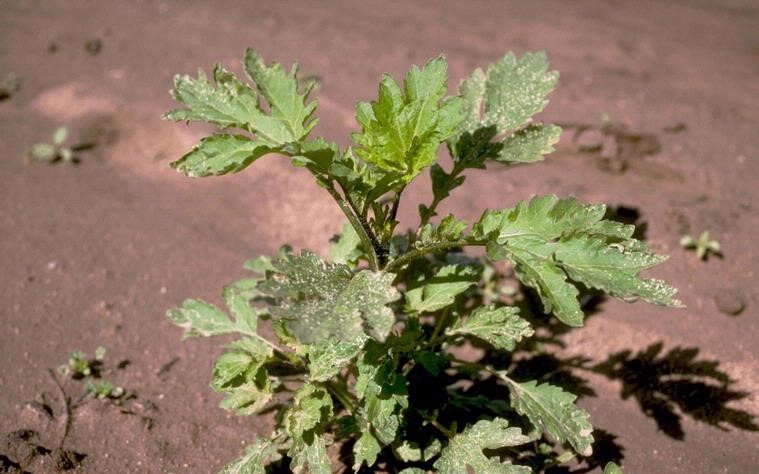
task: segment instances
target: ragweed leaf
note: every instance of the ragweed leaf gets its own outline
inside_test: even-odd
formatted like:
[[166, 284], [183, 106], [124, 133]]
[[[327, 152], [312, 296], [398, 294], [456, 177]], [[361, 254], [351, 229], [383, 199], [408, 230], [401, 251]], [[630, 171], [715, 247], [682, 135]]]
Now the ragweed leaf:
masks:
[[176, 76], [172, 96], [186, 107], [167, 112], [165, 118], [177, 121], [199, 121], [211, 123], [223, 128], [237, 128], [255, 134], [255, 139], [239, 135], [215, 135], [204, 139], [194, 149], [171, 166], [189, 176], [198, 177], [231, 173], [240, 171], [265, 154], [282, 152], [285, 145], [305, 140], [317, 121], [311, 117], [317, 105], [316, 101], [307, 102], [312, 85], [299, 92], [296, 64], [287, 74], [280, 64], [265, 65], [258, 54], [248, 48], [244, 62], [246, 71], [267, 103], [268, 111], [263, 109], [256, 91], [219, 65], [214, 68], [212, 84], [201, 70], [196, 79], [186, 76]]
[[277, 445], [273, 443], [271, 439], [263, 438], [259, 438], [256, 442], [246, 448], [246, 452], [242, 457], [227, 465], [219, 474], [265, 474], [266, 470], [265, 465], [282, 458], [277, 449]]
[[[460, 126], [456, 135], [449, 139], [448, 144], [454, 161], [459, 168], [483, 168], [485, 160], [493, 159], [505, 163], [529, 163], [542, 160], [544, 155], [553, 151], [552, 145], [558, 141], [561, 129], [552, 125], [528, 125], [532, 116], [541, 111], [547, 103], [546, 96], [553, 89], [558, 78], [558, 73], [546, 71], [548, 66], [544, 53], [527, 53], [519, 60], [509, 52], [503, 59], [489, 66], [486, 73], [478, 69], [460, 85], [459, 89], [464, 101], [464, 111], [466, 118]], [[497, 141], [493, 141], [499, 136], [504, 137]]]
[[261, 294], [257, 291], [258, 279], [251, 278], [244, 279], [227, 286], [223, 290], [223, 296], [226, 303], [235, 319], [235, 327], [238, 332], [250, 334], [256, 334], [259, 312], [250, 305], [250, 301]]
[[[250, 87], [240, 81], [218, 64], [213, 71], [214, 83], [210, 82], [202, 70], [198, 72], [198, 78], [194, 79], [187, 75], [176, 75], [174, 81], [174, 88], [171, 92], [173, 98], [183, 104], [186, 108], [176, 109], [165, 114], [165, 118], [176, 121], [200, 121], [215, 124], [223, 128], [233, 127], [252, 132], [256, 132], [256, 123], [267, 120], [266, 116], [260, 107], [257, 95]], [[270, 144], [275, 144], [276, 140], [270, 139]]]
[[534, 439], [523, 435], [520, 429], [515, 427], [508, 427], [508, 423], [505, 419], [497, 418], [491, 421], [482, 420], [452, 438], [442, 452], [440, 458], [433, 464], [440, 474], [529, 474], [533, 471], [529, 467], [514, 465], [507, 461], [502, 463], [498, 457], [489, 457], [482, 451], [522, 445]]
[[296, 62], [287, 74], [282, 65], [276, 62], [267, 67], [261, 56], [255, 51], [249, 48], [245, 52], [244, 66], [246, 72], [266, 100], [271, 113], [271, 117], [285, 132], [278, 143], [285, 143], [303, 140], [316, 125], [317, 120], [311, 117], [317, 106], [317, 101], [307, 102], [308, 97], [315, 84], [312, 80], [308, 82], [303, 91], [299, 91], [299, 87], [297, 78], [298, 66]]
[[198, 299], [189, 299], [184, 301], [182, 307], [169, 310], [166, 315], [173, 323], [185, 329], [183, 338], [196, 337], [207, 337], [231, 333], [239, 333], [260, 338], [256, 333], [259, 310], [250, 307], [250, 300], [259, 294], [257, 287], [258, 279], [244, 279], [225, 287], [223, 293], [225, 301], [234, 316], [234, 320], [230, 319], [225, 312], [214, 305]]
[[52, 141], [53, 145], [57, 146], [61, 146], [66, 140], [69, 134], [69, 130], [66, 126], [62, 126], [57, 128], [54, 132], [52, 137]]
[[358, 375], [355, 385], [356, 393], [361, 405], [357, 418], [358, 428], [361, 434], [354, 448], [354, 471], [359, 469], [364, 462], [370, 467], [376, 462], [376, 458], [381, 449], [394, 441], [401, 422], [401, 410], [408, 406], [407, 381], [404, 375], [396, 370], [397, 362], [387, 354], [387, 348], [375, 342], [370, 341], [363, 356], [357, 362]]
[[546, 96], [554, 88], [558, 78], [558, 72], [547, 72], [548, 64], [544, 53], [526, 53], [519, 61], [511, 51], [497, 62], [490, 65], [486, 73], [479, 69], [475, 70], [471, 77], [461, 84], [460, 91], [464, 99], [464, 109], [467, 119], [462, 123], [461, 130], [470, 131], [495, 126], [498, 133], [514, 129], [526, 123], [534, 115], [542, 110], [547, 103]]
[[308, 383], [300, 388], [295, 394], [293, 398], [293, 404], [288, 412], [286, 422], [286, 427], [289, 433], [295, 438], [302, 438], [307, 432], [316, 430], [331, 419], [333, 414], [333, 407], [332, 398], [324, 388]]
[[234, 325], [224, 312], [212, 304], [196, 299], [189, 299], [184, 301], [182, 307], [169, 310], [166, 315], [173, 323], [185, 329], [183, 338], [196, 337], [206, 337], [230, 333], [234, 331]]
[[558, 142], [561, 134], [561, 128], [555, 125], [551, 125], [538, 124], [528, 126], [516, 132], [501, 142], [501, 148], [495, 158], [496, 161], [507, 163], [531, 163], [544, 160], [544, 155], [552, 153], [554, 149], [553, 145]]
[[413, 67], [406, 77], [403, 89], [389, 76], [384, 76], [380, 84], [378, 101], [370, 103], [363, 102], [358, 105], [356, 117], [362, 128], [362, 132], [354, 134], [353, 138], [359, 146], [356, 150], [358, 156], [380, 169], [397, 176], [397, 181], [401, 184], [407, 183], [426, 167], [437, 161], [437, 150], [441, 142], [451, 136], [463, 118], [460, 113], [461, 101], [457, 98], [442, 100], [446, 92], [447, 65], [443, 56], [427, 62], [423, 68]]
[[342, 225], [341, 233], [337, 235], [330, 247], [330, 255], [334, 263], [355, 265], [361, 257], [365, 255], [364, 251], [361, 247], [361, 241], [358, 235], [350, 223], [347, 222]]
[[392, 285], [394, 275], [366, 270], [353, 274], [348, 265], [327, 263], [314, 254], [305, 251], [299, 256], [285, 255], [272, 262], [276, 272], [267, 273], [267, 280], [259, 284], [259, 290], [265, 295], [274, 299], [276, 304], [269, 309], [274, 318], [283, 320], [288, 329], [301, 343], [312, 344], [332, 338], [342, 341], [354, 341], [365, 334], [381, 341], [387, 336], [395, 320], [392, 310], [384, 305], [397, 299], [399, 294]]
[[460, 239], [463, 235], [464, 231], [468, 225], [465, 221], [457, 219], [450, 214], [443, 218], [438, 226], [428, 224], [422, 228], [417, 242], [417, 246], [428, 245], [439, 242], [452, 242]]
[[342, 341], [331, 339], [311, 345], [308, 354], [310, 364], [309, 365], [310, 380], [318, 382], [328, 381], [335, 376], [358, 355], [366, 340], [366, 337], [360, 337], [354, 341]]
[[519, 317], [519, 309], [515, 307], [502, 307], [484, 306], [478, 308], [469, 316], [465, 319], [461, 319], [446, 332], [450, 336], [462, 335], [467, 336], [473, 336], [490, 344], [494, 347], [501, 350], [512, 351], [517, 343], [524, 337], [529, 337], [535, 333], [527, 321]]
[[221, 407], [241, 415], [247, 415], [259, 412], [272, 398], [271, 382], [268, 372], [264, 366], [274, 354], [272, 348], [257, 338], [244, 338], [228, 345], [229, 350], [217, 359], [214, 369], [211, 387], [215, 390], [223, 393], [225, 397], [220, 404]]
[[311, 435], [306, 438], [297, 439], [293, 441], [293, 445], [288, 454], [291, 458], [290, 469], [295, 474], [332, 474], [331, 466], [326, 447], [326, 443], [323, 437], [318, 435]]
[[278, 150], [265, 142], [238, 135], [219, 134], [204, 138], [195, 148], [178, 160], [171, 163], [171, 167], [190, 177], [204, 177], [214, 175], [221, 175], [238, 172], [244, 169], [260, 157]]
[[473, 227], [474, 237], [488, 240], [488, 256], [495, 260], [507, 258], [514, 262], [517, 275], [523, 283], [536, 289], [546, 310], [553, 313], [565, 323], [574, 326], [582, 326], [584, 315], [577, 300], [578, 291], [569, 278], [621, 298], [637, 297], [656, 304], [679, 307], [680, 302], [674, 298], [675, 290], [662, 281], [641, 278], [637, 274], [663, 261], [664, 257], [649, 253], [645, 244], [630, 237], [631, 228], [602, 220], [606, 208], [602, 205], [582, 205], [574, 199], [559, 199], [553, 195], [533, 198], [529, 203], [520, 203], [513, 209], [485, 213]]
[[593, 435], [588, 413], [575, 405], [576, 396], [564, 391], [558, 387], [547, 384], [538, 385], [536, 381], [520, 383], [507, 379], [511, 395], [511, 403], [514, 409], [519, 413], [526, 416], [535, 427], [562, 443], [567, 442], [581, 455], [588, 456], [592, 453]]
[[410, 289], [406, 291], [406, 305], [408, 310], [421, 313], [436, 311], [452, 304], [456, 296], [475, 284], [479, 275], [473, 268], [457, 264], [444, 266], [432, 277], [424, 279], [411, 285]]

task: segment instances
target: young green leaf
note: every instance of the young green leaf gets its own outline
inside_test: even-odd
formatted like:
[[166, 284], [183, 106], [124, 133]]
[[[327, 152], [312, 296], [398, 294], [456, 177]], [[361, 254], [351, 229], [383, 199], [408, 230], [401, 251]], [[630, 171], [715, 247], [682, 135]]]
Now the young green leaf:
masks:
[[365, 254], [361, 247], [361, 240], [355, 230], [348, 221], [342, 225], [341, 233], [336, 236], [330, 247], [330, 255], [333, 262], [352, 265], [356, 265], [358, 260]]
[[359, 146], [356, 150], [358, 156], [382, 170], [396, 176], [400, 185], [406, 184], [425, 168], [437, 160], [437, 150], [441, 142], [451, 136], [463, 118], [460, 112], [461, 102], [458, 98], [442, 100], [446, 92], [447, 64], [442, 56], [427, 62], [422, 70], [414, 66], [405, 78], [403, 90], [392, 77], [386, 75], [381, 81], [378, 100], [371, 103], [362, 102], [358, 104], [356, 117], [362, 128], [362, 132], [354, 134], [353, 138]]
[[509, 351], [514, 350], [515, 346], [522, 338], [531, 336], [535, 333], [527, 321], [519, 317], [519, 309], [515, 307], [504, 307], [485, 306], [477, 308], [467, 319], [461, 319], [445, 333], [450, 336], [462, 335], [467, 336], [473, 336], [490, 344], [497, 349]]
[[297, 474], [332, 474], [331, 464], [328, 455], [324, 438], [319, 435], [311, 435], [303, 438], [295, 439], [292, 447], [288, 453], [291, 458], [290, 468], [292, 473]]
[[374, 464], [381, 449], [394, 441], [401, 423], [401, 411], [408, 406], [407, 381], [404, 375], [396, 370], [396, 362], [388, 355], [386, 347], [370, 341], [364, 355], [356, 363], [358, 374], [355, 385], [356, 393], [362, 404], [357, 417], [360, 436], [354, 448], [354, 471], [359, 469], [364, 462], [370, 467]]
[[265, 98], [271, 113], [271, 118], [286, 132], [278, 139], [281, 144], [298, 141], [305, 139], [317, 123], [317, 119], [311, 117], [317, 106], [317, 101], [307, 102], [309, 94], [315, 85], [315, 81], [308, 81], [303, 91], [299, 91], [297, 75], [298, 69], [297, 62], [293, 65], [289, 73], [286, 73], [282, 65], [276, 62], [267, 67], [261, 56], [255, 51], [249, 48], [245, 52], [244, 64], [245, 70], [249, 77], [256, 85], [260, 92]]
[[317, 122], [311, 117], [317, 105], [316, 101], [306, 102], [312, 86], [307, 86], [303, 92], [298, 90], [297, 63], [287, 74], [278, 62], [267, 67], [257, 53], [248, 48], [244, 62], [246, 71], [267, 103], [269, 111], [262, 109], [257, 92], [218, 64], [213, 70], [214, 84], [210, 83], [201, 70], [196, 80], [186, 76], [176, 76], [172, 97], [186, 106], [167, 113], [164, 118], [176, 121], [199, 121], [211, 123], [223, 128], [238, 128], [257, 135], [255, 139], [239, 135], [221, 134], [206, 138], [190, 152], [171, 165], [188, 176], [199, 177], [231, 173], [240, 171], [265, 154], [282, 152], [285, 145], [304, 140]]
[[510, 390], [512, 407], [519, 413], [526, 416], [534, 426], [560, 442], [569, 442], [576, 452], [584, 456], [592, 455], [593, 430], [588, 418], [589, 414], [575, 405], [576, 396], [564, 391], [558, 387], [547, 384], [538, 385], [536, 381], [518, 383], [506, 377]]
[[289, 433], [296, 438], [302, 438], [305, 433], [319, 429], [323, 424], [328, 422], [333, 417], [333, 406], [332, 399], [328, 392], [324, 388], [311, 384], [307, 383], [300, 388], [295, 394], [293, 398], [293, 404], [288, 412], [286, 422], [286, 426]]
[[57, 146], [61, 146], [66, 140], [69, 134], [69, 129], [65, 126], [61, 126], [55, 130], [52, 137], [52, 141], [53, 145]]
[[442, 452], [440, 458], [433, 464], [440, 474], [529, 474], [533, 471], [529, 467], [514, 465], [508, 461], [502, 462], [496, 457], [489, 457], [482, 451], [522, 445], [534, 439], [524, 435], [518, 427], [509, 427], [507, 421], [501, 418], [497, 418], [491, 421], [482, 420], [452, 438]]
[[409, 311], [420, 312], [431, 312], [439, 310], [453, 303], [456, 296], [475, 284], [478, 278], [478, 273], [472, 268], [457, 264], [443, 266], [433, 277], [424, 279], [410, 287], [406, 293], [406, 305]]

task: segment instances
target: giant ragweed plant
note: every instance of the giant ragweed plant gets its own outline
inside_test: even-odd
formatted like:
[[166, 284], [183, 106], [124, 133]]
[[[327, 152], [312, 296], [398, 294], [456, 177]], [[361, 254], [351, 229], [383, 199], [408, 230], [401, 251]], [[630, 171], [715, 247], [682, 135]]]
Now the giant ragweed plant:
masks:
[[[308, 98], [314, 84], [299, 82], [297, 64], [288, 71], [279, 64], [266, 65], [257, 53], [248, 49], [243, 63], [250, 85], [217, 64], [210, 81], [205, 75], [176, 77], [172, 95], [183, 106], [165, 115], [170, 120], [208, 122], [220, 128], [171, 166], [190, 177], [203, 177], [238, 172], [269, 153], [290, 158], [294, 165], [306, 168], [335, 201], [348, 220], [331, 247], [331, 260], [284, 246], [274, 258], [260, 257], [244, 264], [254, 275], [225, 287], [223, 295], [231, 315], [204, 301], [192, 299], [167, 314], [174, 323], [186, 329], [185, 336], [238, 335], [216, 362], [211, 387], [224, 395], [221, 406], [242, 415], [276, 412], [276, 430], [248, 447], [242, 457], [223, 468], [223, 473], [264, 473], [267, 465], [288, 468], [293, 472], [332, 473], [332, 458], [360, 470], [412, 473], [530, 473], [592, 452], [593, 432], [587, 413], [575, 404], [576, 396], [552, 384], [517, 378], [505, 361], [536, 334], [532, 324], [501, 288], [504, 260], [520, 283], [535, 292], [545, 311], [570, 327], [584, 324], [579, 291], [599, 290], [620, 298], [676, 307], [675, 290], [662, 281], [639, 277], [639, 273], [665, 260], [633, 237], [633, 227], [604, 219], [605, 207], [547, 194], [500, 210], [487, 210], [472, 225], [449, 214], [437, 220], [437, 206], [465, 181], [464, 172], [494, 162], [510, 165], [538, 162], [552, 150], [561, 133], [559, 126], [532, 122], [559, 78], [541, 52], [517, 58], [510, 53], [484, 70], [478, 69], [460, 84], [457, 96], [447, 96], [447, 63], [442, 56], [410, 69], [401, 85], [388, 75], [381, 79], [377, 101], [358, 103], [355, 115], [361, 130], [353, 135], [354, 146], [343, 149], [321, 138], [312, 138], [317, 102]], [[432, 201], [419, 206], [419, 228], [398, 232], [396, 215], [404, 188], [428, 168], [432, 181]], [[470, 344], [504, 355], [487, 362], [467, 360], [457, 348]], [[448, 170], [437, 164], [440, 145], [446, 146], [453, 161]], [[485, 247], [487, 257], [469, 257], [463, 250], [472, 246]], [[499, 396], [483, 396], [477, 384], [497, 385]], [[262, 319], [270, 323], [274, 337], [264, 337], [258, 327]]]

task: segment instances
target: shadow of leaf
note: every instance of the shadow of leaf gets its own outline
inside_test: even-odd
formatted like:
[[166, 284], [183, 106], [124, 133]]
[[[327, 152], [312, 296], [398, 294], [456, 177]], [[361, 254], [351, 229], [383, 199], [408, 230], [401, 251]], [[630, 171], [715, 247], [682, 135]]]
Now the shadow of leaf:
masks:
[[654, 419], [661, 430], [672, 438], [683, 440], [685, 436], [680, 418], [684, 415], [726, 431], [731, 427], [748, 431], [759, 431], [759, 427], [754, 420], [756, 416], [747, 412], [726, 406], [731, 402], [745, 399], [749, 394], [731, 389], [735, 382], [726, 373], [719, 370], [719, 361], [698, 360], [699, 349], [676, 347], [664, 354], [662, 342], [657, 342], [634, 355], [628, 350], [613, 354], [605, 361], [588, 369], [609, 379], [621, 381], [623, 385], [621, 395], [623, 399], [634, 398], [646, 415]]

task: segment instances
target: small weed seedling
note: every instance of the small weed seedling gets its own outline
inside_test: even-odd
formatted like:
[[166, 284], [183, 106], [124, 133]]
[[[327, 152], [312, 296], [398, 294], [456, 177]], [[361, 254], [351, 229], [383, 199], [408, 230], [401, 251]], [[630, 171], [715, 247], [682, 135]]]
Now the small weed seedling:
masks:
[[29, 151], [29, 156], [32, 160], [52, 163], [61, 160], [65, 162], [72, 163], [77, 161], [73, 148], [63, 146], [69, 135], [68, 127], [62, 126], [55, 130], [52, 136], [52, 143], [36, 143]]
[[[177, 76], [172, 95], [183, 107], [165, 115], [170, 120], [208, 122], [221, 128], [171, 166], [191, 178], [238, 173], [265, 155], [281, 155], [309, 171], [345, 214], [346, 222], [331, 248], [331, 262], [307, 250], [297, 253], [285, 245], [274, 258], [260, 257], [244, 263], [251, 276], [224, 287], [223, 296], [231, 314], [202, 300], [190, 299], [168, 313], [169, 319], [186, 330], [185, 336], [237, 335], [215, 363], [211, 387], [225, 396], [220, 406], [242, 415], [276, 412], [276, 430], [250, 445], [243, 455], [220, 472], [264, 474], [266, 465], [299, 473], [330, 474], [337, 459], [357, 472], [527, 474], [592, 454], [594, 439], [588, 413], [575, 404], [576, 396], [539, 378], [527, 379], [511, 370], [513, 357], [536, 350], [536, 318], [510, 303], [499, 261], [509, 262], [519, 282], [534, 291], [546, 311], [568, 326], [583, 326], [579, 287], [592, 288], [626, 300], [637, 299], [665, 306], [679, 306], [674, 289], [662, 281], [639, 277], [638, 273], [665, 261], [632, 236], [635, 227], [604, 219], [605, 207], [547, 194], [497, 210], [486, 210], [472, 225], [450, 214], [437, 219], [437, 206], [464, 183], [466, 170], [485, 168], [490, 161], [513, 166], [541, 161], [559, 139], [560, 127], [531, 121], [544, 108], [558, 78], [541, 52], [517, 58], [510, 53], [484, 70], [478, 69], [460, 84], [458, 95], [447, 96], [447, 64], [443, 56], [411, 69], [400, 84], [387, 75], [382, 78], [377, 101], [359, 103], [355, 114], [361, 130], [353, 135], [354, 146], [343, 149], [312, 134], [316, 101], [309, 100], [314, 81], [299, 86], [296, 65], [287, 71], [278, 63], [267, 65], [255, 51], [247, 50], [243, 64], [252, 86], [217, 64], [210, 81], [201, 71], [197, 77]], [[432, 200], [418, 206], [420, 222], [416, 230], [398, 231], [397, 211], [405, 187], [428, 168], [432, 184]], [[447, 146], [453, 165], [447, 170], [437, 163], [439, 146]], [[487, 349], [488, 357], [475, 361], [463, 356], [472, 345]], [[274, 338], [263, 337], [257, 326], [262, 319], [273, 328]], [[484, 248], [487, 257], [471, 257], [463, 249], [474, 246]], [[620, 474], [619, 468], [610, 462], [604, 472]], [[497, 388], [497, 395], [484, 396], [485, 387]]]
[[698, 258], [702, 260], [707, 260], [710, 254], [721, 256], [721, 247], [719, 242], [710, 238], [710, 234], [708, 230], [705, 230], [696, 240], [690, 235], [683, 236], [680, 241], [680, 245], [687, 250], [694, 250]]
[[115, 386], [111, 381], [100, 379], [103, 363], [106, 353], [106, 349], [101, 346], [94, 351], [94, 357], [90, 359], [84, 352], [78, 351], [72, 352], [69, 357], [67, 364], [63, 365], [58, 368], [58, 372], [63, 375], [79, 380], [86, 380], [85, 388], [85, 392], [93, 397], [102, 399], [107, 398], [119, 398], [125, 394], [123, 387]]

